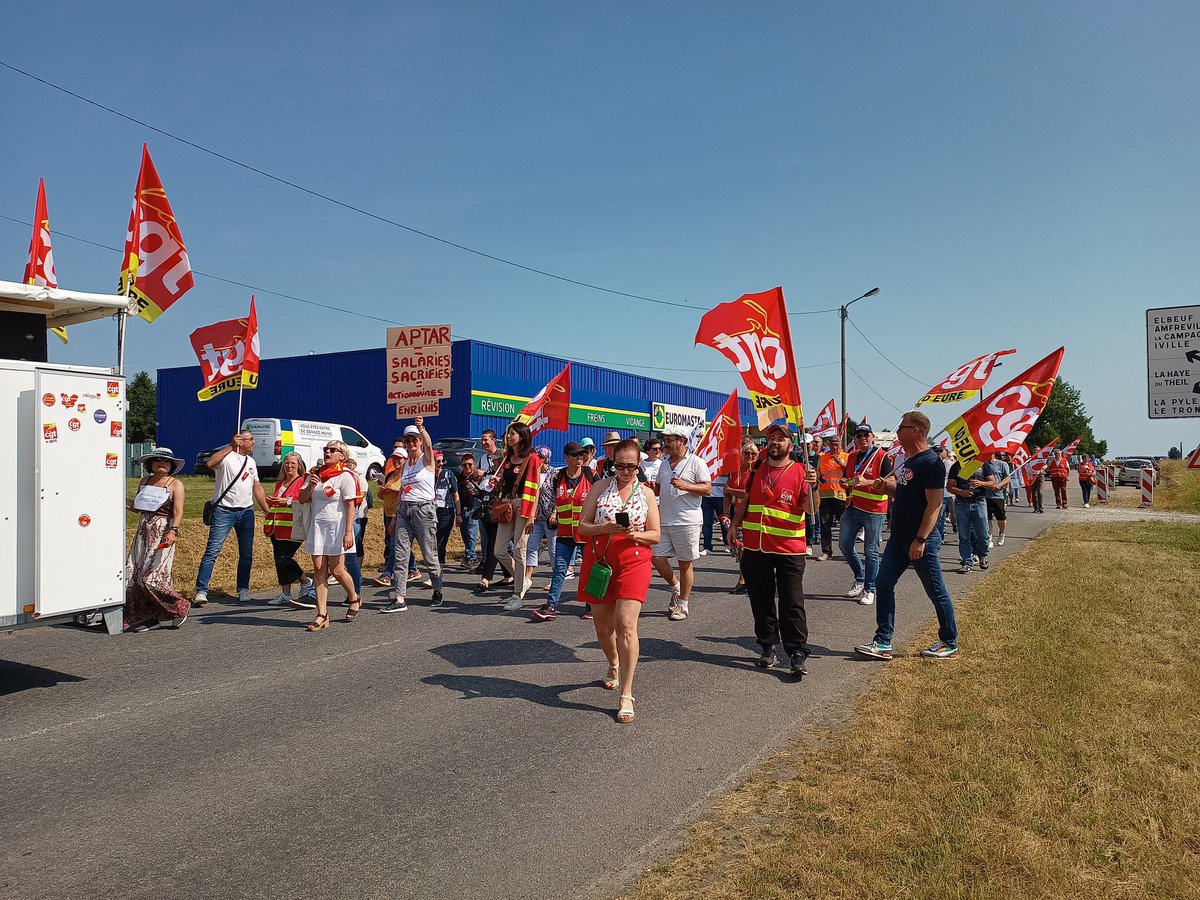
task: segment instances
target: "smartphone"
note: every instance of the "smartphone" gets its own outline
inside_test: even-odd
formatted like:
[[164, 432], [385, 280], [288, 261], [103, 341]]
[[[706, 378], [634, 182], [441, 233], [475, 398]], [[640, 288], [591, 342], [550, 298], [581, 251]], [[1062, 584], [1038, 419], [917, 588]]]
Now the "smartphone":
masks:
[[628, 528], [630, 525], [630, 517], [628, 512], [617, 512], [615, 515], [615, 523], [622, 528]]

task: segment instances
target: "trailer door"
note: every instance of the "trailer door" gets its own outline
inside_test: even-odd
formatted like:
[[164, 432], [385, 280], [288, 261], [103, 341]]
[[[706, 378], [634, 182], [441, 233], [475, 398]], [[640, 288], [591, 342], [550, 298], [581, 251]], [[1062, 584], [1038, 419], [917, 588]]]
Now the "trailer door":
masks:
[[36, 616], [43, 617], [83, 611], [123, 603], [125, 542], [125, 382], [123, 376], [38, 368], [35, 386], [36, 425], [34, 435], [36, 450], [35, 487]]

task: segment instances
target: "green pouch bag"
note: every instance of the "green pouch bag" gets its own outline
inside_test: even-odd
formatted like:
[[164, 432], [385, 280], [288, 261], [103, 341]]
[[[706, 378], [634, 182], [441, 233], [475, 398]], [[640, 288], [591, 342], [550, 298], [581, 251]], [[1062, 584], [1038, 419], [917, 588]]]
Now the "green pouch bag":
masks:
[[612, 568], [601, 558], [593, 563], [585, 588], [587, 594], [598, 599], [603, 599], [608, 591], [612, 576]]

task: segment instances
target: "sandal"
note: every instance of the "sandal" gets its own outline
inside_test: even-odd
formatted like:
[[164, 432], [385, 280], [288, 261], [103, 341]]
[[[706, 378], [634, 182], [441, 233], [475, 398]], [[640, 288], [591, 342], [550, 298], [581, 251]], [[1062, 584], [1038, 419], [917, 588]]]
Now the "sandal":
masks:
[[602, 687], [607, 690], [616, 690], [619, 686], [619, 665], [609, 665], [608, 672], [602, 683]]
[[635, 718], [634, 707], [635, 698], [630, 695], [620, 695], [620, 702], [616, 716], [616, 721], [621, 724], [628, 724], [633, 722]]
[[486, 579], [482, 579], [475, 590], [476, 594], [484, 594], [489, 590], [490, 586], [490, 582]]
[[306, 631], [314, 632], [328, 627], [329, 623], [329, 618], [327, 614], [318, 614], [316, 618], [313, 622], [306, 626]]
[[346, 623], [351, 623], [355, 621], [364, 604], [361, 595], [355, 599], [348, 602], [348, 610], [342, 621]]

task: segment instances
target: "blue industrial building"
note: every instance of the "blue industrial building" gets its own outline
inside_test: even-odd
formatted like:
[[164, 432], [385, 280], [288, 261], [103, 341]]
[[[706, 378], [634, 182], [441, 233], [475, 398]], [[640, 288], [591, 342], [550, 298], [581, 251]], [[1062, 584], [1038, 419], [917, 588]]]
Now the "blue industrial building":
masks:
[[[395, 420], [395, 408], [385, 401], [387, 350], [380, 348], [262, 360], [258, 388], [243, 393], [242, 417], [295, 418], [351, 426], [386, 451], [407, 422]], [[478, 437], [486, 427], [501, 432], [529, 398], [560, 372], [568, 360], [472, 340], [461, 340], [451, 345], [451, 396], [440, 401], [440, 414], [425, 423], [433, 438]], [[571, 371], [572, 424], [567, 432], [542, 431], [535, 440], [551, 447], [556, 464], [561, 461], [564, 442], [590, 436], [598, 445], [608, 430], [643, 439], [660, 429], [665, 407], [704, 409], [711, 418], [725, 401], [727, 394], [575, 362]], [[187, 460], [190, 471], [197, 452], [225, 444], [237, 426], [237, 395], [231, 392], [202, 403], [196, 398], [203, 379], [198, 365], [157, 370], [157, 440]], [[751, 401], [739, 399], [743, 426], [755, 422]], [[736, 379], [731, 369], [731, 389]]]

